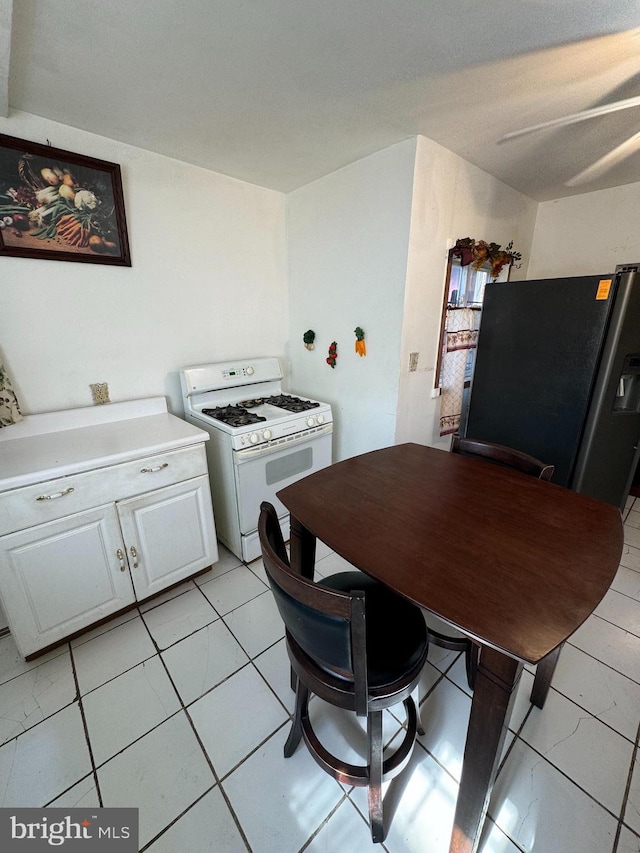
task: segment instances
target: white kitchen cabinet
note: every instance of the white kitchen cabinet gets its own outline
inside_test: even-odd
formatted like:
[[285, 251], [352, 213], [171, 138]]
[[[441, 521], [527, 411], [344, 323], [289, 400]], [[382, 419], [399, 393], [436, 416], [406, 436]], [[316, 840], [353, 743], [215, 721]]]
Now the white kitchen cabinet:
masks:
[[0, 538], [0, 570], [3, 607], [10, 616], [11, 631], [18, 646], [24, 655], [34, 653], [133, 603], [135, 599], [131, 578], [124, 557], [124, 550], [116, 508], [114, 504], [99, 507], [17, 532]]
[[0, 599], [20, 653], [28, 657], [135, 603], [193, 575], [217, 561], [218, 556], [204, 444], [208, 434], [167, 413], [164, 397], [87, 409], [32, 416], [0, 432]]
[[216, 537], [212, 525], [211, 497], [208, 476], [200, 477], [116, 504], [122, 530], [136, 598], [142, 600], [192, 575], [218, 558], [211, 549]]
[[0, 637], [9, 631], [8, 625], [8, 621], [0, 604]]

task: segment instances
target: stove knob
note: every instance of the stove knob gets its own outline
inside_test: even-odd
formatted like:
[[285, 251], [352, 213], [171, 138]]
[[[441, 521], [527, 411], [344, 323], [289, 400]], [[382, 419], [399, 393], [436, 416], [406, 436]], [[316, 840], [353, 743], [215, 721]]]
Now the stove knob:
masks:
[[310, 416], [312, 417], [308, 417], [306, 422], [308, 427], [312, 427], [316, 424], [316, 420], [314, 416]]
[[317, 420], [318, 424], [322, 424], [324, 421], [324, 416], [320, 414], [320, 415], [317, 416]]
[[246, 375], [248, 375], [250, 376], [254, 374], [254, 368], [250, 366], [246, 368]]
[[263, 438], [266, 440], [270, 440], [272, 437], [272, 431], [269, 429], [265, 429], [263, 432]]
[[249, 440], [251, 444], [255, 444], [259, 442], [259, 438], [258, 433], [254, 432], [249, 435]]

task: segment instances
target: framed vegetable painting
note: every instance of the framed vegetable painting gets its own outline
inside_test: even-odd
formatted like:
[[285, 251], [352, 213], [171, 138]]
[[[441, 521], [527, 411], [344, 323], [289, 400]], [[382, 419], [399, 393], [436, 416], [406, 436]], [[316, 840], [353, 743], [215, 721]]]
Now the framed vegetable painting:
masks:
[[120, 169], [119, 165], [83, 156], [59, 149], [0, 134], [0, 255], [131, 266]]

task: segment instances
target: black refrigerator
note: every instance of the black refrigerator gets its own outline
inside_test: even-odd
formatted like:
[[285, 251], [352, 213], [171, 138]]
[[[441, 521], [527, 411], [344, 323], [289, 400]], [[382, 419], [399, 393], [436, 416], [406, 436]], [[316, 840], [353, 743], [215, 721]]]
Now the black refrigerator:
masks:
[[605, 275], [487, 284], [485, 292], [474, 372], [465, 424], [461, 428], [462, 435], [509, 445], [555, 465], [554, 482], [623, 508], [638, 463], [640, 428], [640, 264], [629, 264]]

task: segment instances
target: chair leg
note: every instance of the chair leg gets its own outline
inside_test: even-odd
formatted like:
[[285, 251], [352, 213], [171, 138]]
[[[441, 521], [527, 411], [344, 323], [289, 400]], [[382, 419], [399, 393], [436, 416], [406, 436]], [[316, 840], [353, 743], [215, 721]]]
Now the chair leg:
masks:
[[481, 647], [470, 641], [465, 653], [465, 661], [467, 680], [470, 690], [474, 689], [479, 658], [480, 648]]
[[382, 790], [383, 762], [382, 717], [382, 711], [370, 711], [367, 718], [368, 740], [368, 761], [369, 769], [368, 792], [369, 816], [372, 839], [374, 843], [383, 842], [385, 835], [383, 817]]
[[308, 713], [308, 708], [309, 690], [298, 677], [297, 681], [295, 709], [290, 732], [284, 747], [284, 758], [291, 757], [299, 744], [302, 736], [302, 720]]
[[420, 686], [418, 686], [415, 691], [414, 705], [415, 705], [417, 721], [416, 724], [416, 730], [418, 735], [425, 735], [425, 730], [421, 719], [420, 702]]
[[428, 628], [428, 632], [429, 642], [437, 646], [455, 651], [464, 651], [465, 655], [465, 663], [468, 683], [470, 690], [474, 689], [476, 673], [477, 672], [480, 647], [467, 638], [461, 637], [450, 637]]
[[547, 696], [550, 688], [552, 678], [562, 649], [564, 645], [563, 643], [538, 663], [536, 670], [533, 687], [531, 693], [530, 702], [540, 708], [543, 708]]
[[293, 667], [290, 667], [290, 683], [292, 691], [295, 693], [297, 689], [297, 677]]
[[416, 704], [416, 708], [417, 724], [416, 728], [417, 734], [421, 736], [425, 734], [425, 730], [421, 718], [421, 711], [419, 705]]

